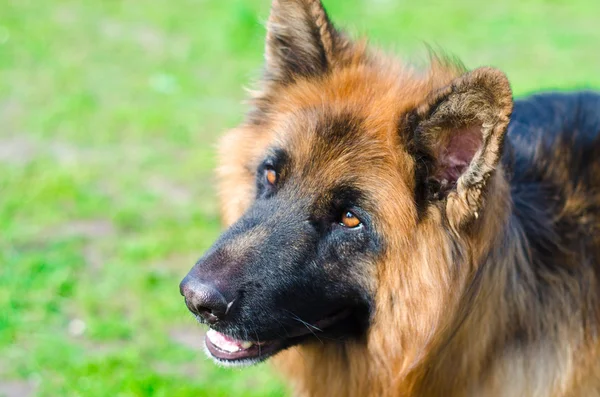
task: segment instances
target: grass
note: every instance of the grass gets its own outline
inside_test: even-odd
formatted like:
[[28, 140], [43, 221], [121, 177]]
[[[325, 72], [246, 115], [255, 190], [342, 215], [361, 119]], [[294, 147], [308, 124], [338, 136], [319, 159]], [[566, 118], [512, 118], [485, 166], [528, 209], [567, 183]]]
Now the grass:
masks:
[[[243, 86], [258, 75], [262, 61], [264, 23], [268, 14], [268, 0], [93, 1], [57, 0], [0, 0], [0, 395], [82, 396], [284, 396], [287, 391], [268, 366], [239, 370], [222, 370], [206, 360], [200, 351], [201, 331], [186, 310], [177, 289], [179, 281], [220, 230], [212, 181], [213, 145], [220, 132], [235, 125], [243, 116]], [[375, 43], [419, 62], [425, 59], [424, 41], [459, 56], [467, 66], [494, 65], [506, 71], [517, 95], [543, 89], [600, 88], [600, 31], [597, 20], [600, 10], [597, 0], [510, 0], [484, 4], [477, 0], [408, 2], [389, 0], [324, 0], [334, 20], [356, 34], [368, 34]]]

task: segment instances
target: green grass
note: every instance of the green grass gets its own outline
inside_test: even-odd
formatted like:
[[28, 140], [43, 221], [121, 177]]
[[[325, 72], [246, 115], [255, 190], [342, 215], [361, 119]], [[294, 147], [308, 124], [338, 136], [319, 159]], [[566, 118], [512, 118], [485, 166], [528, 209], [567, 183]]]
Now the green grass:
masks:
[[[214, 142], [221, 131], [234, 125], [243, 117], [243, 87], [260, 72], [268, 0], [156, 0], [150, 1], [0, 0], [0, 394], [37, 394], [41, 396], [283, 396], [287, 391], [268, 366], [236, 371], [214, 367], [197, 348], [201, 341], [201, 331], [187, 312], [178, 291], [178, 282], [220, 231], [213, 188]], [[373, 42], [421, 63], [426, 57], [424, 41], [460, 57], [467, 66], [494, 65], [506, 71], [517, 95], [543, 89], [600, 88], [600, 5], [597, 0], [514, 0], [498, 2], [462, 1], [325, 0], [333, 19], [356, 34], [368, 34]]]

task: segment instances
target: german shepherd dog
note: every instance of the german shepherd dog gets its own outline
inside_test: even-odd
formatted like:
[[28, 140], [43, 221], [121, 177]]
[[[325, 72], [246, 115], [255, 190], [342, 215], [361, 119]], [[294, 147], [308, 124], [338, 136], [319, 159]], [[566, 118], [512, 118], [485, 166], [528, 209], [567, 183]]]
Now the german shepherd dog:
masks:
[[333, 26], [319, 0], [274, 0], [268, 23], [265, 72], [245, 121], [220, 140], [218, 179], [222, 216], [228, 228], [191, 270], [179, 286], [189, 310], [209, 328], [205, 340], [207, 354], [226, 367], [253, 364], [273, 356], [277, 367], [288, 377], [298, 396], [600, 396], [600, 95], [592, 93], [542, 94], [513, 102], [510, 85], [504, 73], [487, 67], [471, 70], [435, 55], [426, 70], [417, 70], [358, 41], [353, 41]]

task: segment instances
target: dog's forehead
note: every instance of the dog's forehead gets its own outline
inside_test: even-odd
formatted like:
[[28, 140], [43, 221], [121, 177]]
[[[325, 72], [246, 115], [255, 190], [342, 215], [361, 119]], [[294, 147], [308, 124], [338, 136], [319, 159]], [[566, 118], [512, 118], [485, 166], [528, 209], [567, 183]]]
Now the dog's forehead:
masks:
[[281, 147], [287, 149], [290, 160], [290, 167], [297, 173], [301, 173], [304, 177], [317, 176], [324, 178], [330, 177], [337, 178], [342, 174], [351, 173], [358, 176], [365, 168], [378, 168], [390, 162], [393, 149], [393, 144], [379, 133], [369, 128], [364, 116], [349, 109], [339, 109], [323, 106], [303, 109], [288, 115], [278, 131], [277, 141]]
[[272, 100], [272, 107], [269, 117], [274, 126], [276, 142], [283, 148], [288, 148], [295, 165], [307, 170], [330, 169], [335, 174], [353, 169], [359, 173], [370, 166], [374, 168], [384, 165], [389, 165], [391, 161], [403, 162], [398, 147], [402, 145], [399, 128], [401, 117], [420, 102], [430, 86], [424, 78], [414, 76], [402, 69], [394, 70], [393, 77], [377, 73], [366, 67], [345, 69], [318, 80], [304, 80], [283, 89]]

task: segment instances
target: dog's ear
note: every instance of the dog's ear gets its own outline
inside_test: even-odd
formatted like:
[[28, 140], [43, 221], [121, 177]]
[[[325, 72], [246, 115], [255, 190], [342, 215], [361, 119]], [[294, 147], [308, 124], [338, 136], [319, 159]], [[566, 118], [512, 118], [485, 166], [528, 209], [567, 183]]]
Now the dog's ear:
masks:
[[268, 22], [265, 54], [266, 62], [266, 80], [286, 84], [300, 77], [312, 77], [325, 73], [339, 61], [340, 55], [349, 46], [349, 42], [335, 29], [330, 21], [324, 8], [319, 0], [274, 0]]
[[416, 157], [417, 169], [420, 173], [424, 199], [431, 201], [445, 200], [446, 214], [453, 225], [459, 226], [469, 219], [477, 218], [483, 204], [484, 194], [489, 181], [501, 158], [504, 138], [513, 107], [512, 94], [508, 80], [502, 72], [491, 68], [479, 68], [454, 80], [447, 86], [429, 95], [425, 102], [418, 107], [409, 115], [407, 127], [412, 138], [411, 147]]

